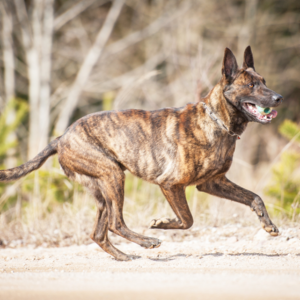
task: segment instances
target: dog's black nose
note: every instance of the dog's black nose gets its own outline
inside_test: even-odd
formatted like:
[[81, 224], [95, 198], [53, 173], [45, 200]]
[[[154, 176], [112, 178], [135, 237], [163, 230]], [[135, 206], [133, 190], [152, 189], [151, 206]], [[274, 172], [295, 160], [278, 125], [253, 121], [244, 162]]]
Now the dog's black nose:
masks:
[[276, 94], [272, 96], [272, 100], [277, 102], [278, 103], [282, 102], [283, 98], [280, 94]]

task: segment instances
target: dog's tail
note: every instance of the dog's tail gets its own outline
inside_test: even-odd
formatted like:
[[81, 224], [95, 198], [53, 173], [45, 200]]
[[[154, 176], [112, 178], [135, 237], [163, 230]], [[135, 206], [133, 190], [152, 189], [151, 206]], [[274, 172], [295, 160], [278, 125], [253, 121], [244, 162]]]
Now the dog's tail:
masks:
[[0, 170], [0, 181], [6, 182], [16, 180], [41, 167], [48, 158], [53, 155], [57, 153], [57, 148], [58, 142], [60, 137], [54, 140], [41, 152], [35, 157], [33, 159], [22, 165], [17, 167], [5, 170]]

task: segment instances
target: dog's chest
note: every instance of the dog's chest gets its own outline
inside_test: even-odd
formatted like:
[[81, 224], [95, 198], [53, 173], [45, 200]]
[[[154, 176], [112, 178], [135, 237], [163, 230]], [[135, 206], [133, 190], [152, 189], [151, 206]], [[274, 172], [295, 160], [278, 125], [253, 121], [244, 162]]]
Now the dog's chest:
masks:
[[181, 172], [180, 176], [184, 182], [185, 185], [192, 185], [201, 183], [217, 175], [227, 172], [230, 168], [235, 147], [235, 142], [231, 139], [224, 138], [214, 143], [209, 145], [209, 147], [203, 147], [188, 149], [181, 164], [184, 168], [184, 172]]

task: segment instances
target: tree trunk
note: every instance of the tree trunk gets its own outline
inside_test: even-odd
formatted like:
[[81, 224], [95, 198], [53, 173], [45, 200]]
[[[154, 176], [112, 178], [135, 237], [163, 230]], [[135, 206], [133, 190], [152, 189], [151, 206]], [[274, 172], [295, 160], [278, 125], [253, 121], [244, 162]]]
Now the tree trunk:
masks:
[[25, 52], [27, 62], [29, 86], [29, 96], [30, 112], [29, 127], [28, 150], [28, 159], [32, 158], [47, 145], [49, 132], [50, 114], [50, 87], [52, 39], [54, 22], [53, 0], [34, 0], [33, 5], [32, 20], [30, 23], [27, 13], [24, 0], [14, 0], [18, 19], [20, 23], [22, 40]]
[[50, 94], [51, 90], [50, 86], [51, 74], [51, 58], [52, 42], [54, 19], [53, 0], [45, 0], [42, 37], [41, 58], [40, 66], [41, 70], [40, 75], [41, 80], [40, 91], [39, 118], [39, 151], [44, 149], [48, 143], [49, 130], [50, 120]]
[[[13, 100], [15, 96], [15, 76], [14, 71], [15, 67], [14, 60], [13, 41], [12, 37], [13, 29], [13, 23], [12, 16], [6, 6], [5, 2], [1, 4], [2, 26], [3, 53], [4, 73], [5, 104], [6, 106], [8, 102]], [[5, 162], [6, 168], [10, 168], [15, 167], [16, 163], [15, 153], [16, 155], [16, 149], [12, 148], [7, 151]], [[10, 125], [14, 122], [16, 114], [13, 108], [7, 115], [6, 124]], [[13, 132], [8, 135], [7, 141], [8, 143], [12, 142], [16, 140], [16, 134]]]

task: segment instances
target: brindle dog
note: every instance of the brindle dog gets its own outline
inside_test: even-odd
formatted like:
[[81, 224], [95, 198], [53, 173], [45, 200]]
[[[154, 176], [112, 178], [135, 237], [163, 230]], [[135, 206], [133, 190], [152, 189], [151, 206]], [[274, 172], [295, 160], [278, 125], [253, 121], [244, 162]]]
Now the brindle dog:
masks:
[[155, 248], [160, 246], [161, 240], [144, 236], [131, 231], [125, 224], [122, 213], [124, 200], [125, 169], [133, 174], [152, 183], [158, 184], [177, 217], [173, 219], [163, 218], [151, 222], [150, 228], [173, 229], [188, 229], [193, 225], [193, 219], [186, 200], [185, 188], [190, 185], [195, 185], [199, 191], [245, 204], [255, 211], [264, 229], [273, 236], [278, 235], [278, 230], [269, 217], [262, 199], [257, 195], [231, 182], [225, 176], [231, 165], [236, 141], [246, 128], [248, 122], [254, 121], [265, 124], [270, 122], [276, 115], [276, 110], [266, 116], [261, 115], [255, 108], [255, 104], [264, 107], [277, 107], [282, 101], [283, 97], [267, 88], [265, 81], [255, 70], [251, 49], [249, 45], [245, 50], [243, 66], [239, 70], [235, 57], [229, 48], [225, 48], [221, 80], [210, 92], [207, 96], [196, 103], [192, 103], [180, 108], [168, 108], [152, 111], [137, 110], [133, 109], [121, 111], [105, 111], [91, 114], [80, 119], [70, 126], [62, 136], [54, 140], [39, 154], [33, 159], [21, 166], [0, 172], [0, 181], [15, 180], [40, 167], [48, 157], [57, 153], [61, 167], [69, 178], [80, 183], [89, 189], [95, 197], [97, 205], [97, 217], [91, 238], [105, 251], [118, 260], [129, 260], [134, 257], [125, 254], [114, 247], [108, 239], [108, 230], [146, 248]]

